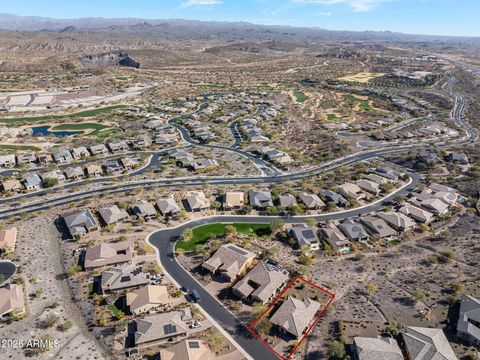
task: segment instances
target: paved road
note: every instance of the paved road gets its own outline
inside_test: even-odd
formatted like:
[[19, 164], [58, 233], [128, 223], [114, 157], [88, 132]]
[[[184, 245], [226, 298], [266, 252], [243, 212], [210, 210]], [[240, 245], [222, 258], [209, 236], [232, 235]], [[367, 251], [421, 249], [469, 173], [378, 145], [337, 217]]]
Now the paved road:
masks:
[[279, 359], [257, 339], [251, 335], [244, 325], [211, 294], [186, 271], [177, 261], [174, 254], [175, 243], [186, 228], [192, 228], [207, 224], [218, 223], [269, 223], [273, 218], [281, 219], [286, 223], [295, 223], [304, 222], [307, 217], [322, 221], [340, 220], [358, 216], [377, 211], [387, 204], [391, 203], [396, 196], [405, 195], [414, 190], [421, 178], [418, 174], [411, 174], [412, 182], [407, 186], [376, 203], [360, 208], [333, 213], [314, 216], [300, 216], [296, 217], [282, 216], [215, 216], [199, 219], [183, 224], [178, 227], [159, 230], [149, 236], [148, 241], [158, 249], [159, 259], [161, 265], [169, 276], [178, 284], [190, 290], [197, 290], [201, 298], [199, 305], [247, 352], [254, 359], [270, 360]]

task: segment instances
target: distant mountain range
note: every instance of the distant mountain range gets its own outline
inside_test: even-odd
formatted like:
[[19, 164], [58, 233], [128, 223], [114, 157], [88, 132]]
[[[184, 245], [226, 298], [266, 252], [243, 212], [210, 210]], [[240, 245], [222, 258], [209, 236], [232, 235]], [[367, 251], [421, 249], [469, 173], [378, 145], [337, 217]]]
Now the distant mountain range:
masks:
[[160, 37], [168, 39], [194, 39], [199, 40], [216, 38], [228, 41], [268, 41], [272, 40], [291, 41], [315, 41], [325, 39], [333, 40], [358, 41], [386, 40], [403, 41], [474, 42], [480, 42], [480, 38], [469, 38], [420, 35], [410, 35], [386, 31], [382, 32], [367, 31], [363, 32], [343, 31], [336, 31], [314, 28], [265, 25], [259, 25], [243, 22], [219, 22], [173, 19], [169, 20], [155, 19], [120, 18], [105, 18], [95, 17], [72, 19], [57, 19], [45, 17], [21, 16], [10, 14], [0, 14], [0, 29], [18, 31], [45, 31], [65, 33], [85, 32], [106, 33], [112, 32], [128, 36]]

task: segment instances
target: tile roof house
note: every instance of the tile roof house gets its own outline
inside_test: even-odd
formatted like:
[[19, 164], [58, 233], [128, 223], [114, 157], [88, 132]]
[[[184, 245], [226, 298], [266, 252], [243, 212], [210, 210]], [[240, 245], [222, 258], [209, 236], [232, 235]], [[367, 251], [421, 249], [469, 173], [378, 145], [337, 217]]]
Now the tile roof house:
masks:
[[245, 204], [245, 194], [242, 192], [226, 192], [223, 197], [223, 209], [226, 210], [242, 208]]
[[458, 360], [441, 328], [435, 328], [413, 327], [406, 327], [406, 331], [402, 335], [405, 346], [409, 359], [416, 360]]
[[315, 194], [301, 193], [299, 197], [309, 210], [310, 209], [320, 209], [325, 207], [325, 203]]
[[461, 338], [467, 341], [476, 347], [480, 346], [480, 300], [466, 294], [463, 294], [460, 305], [459, 316], [457, 324], [457, 335]]
[[156, 211], [154, 206], [149, 202], [144, 200], [142, 200], [131, 206], [131, 210], [133, 214], [146, 219], [147, 220], [156, 216], [157, 215], [157, 211]]
[[143, 267], [136, 264], [129, 264], [118, 267], [113, 267], [102, 273], [100, 281], [102, 292], [105, 293], [133, 288], [137, 288], [149, 284], [150, 282], [149, 278], [147, 278], [147, 274], [143, 272]]
[[37, 174], [31, 174], [24, 179], [23, 182], [24, 185], [27, 190], [35, 190], [41, 188], [42, 182], [42, 181], [41, 177]]
[[39, 163], [42, 164], [48, 164], [53, 162], [53, 158], [51, 154], [39, 154], [37, 157]]
[[0, 288], [0, 318], [3, 318], [9, 315], [19, 316], [25, 313], [25, 305], [24, 298], [23, 289], [21, 285], [9, 284]]
[[320, 303], [308, 298], [304, 300], [302, 300], [289, 296], [279, 307], [270, 319], [271, 323], [278, 326], [280, 330], [290, 334], [299, 339], [314, 319], [321, 306]]
[[210, 205], [203, 191], [191, 191], [189, 192], [188, 192], [185, 198], [186, 204], [187, 204], [190, 211], [199, 211], [204, 210], [210, 208]]
[[331, 190], [326, 189], [328, 190], [324, 190], [319, 194], [325, 198], [327, 202], [332, 202], [336, 204], [338, 206], [345, 207], [349, 205], [349, 203], [347, 199], [340, 194], [337, 193]]
[[192, 165], [193, 169], [196, 171], [214, 168], [219, 166], [219, 162], [214, 159], [196, 159]]
[[84, 259], [84, 269], [89, 270], [104, 266], [121, 264], [130, 262], [132, 260], [133, 248], [133, 244], [129, 241], [122, 241], [124, 242], [110, 243], [103, 243], [87, 248]]
[[5, 167], [12, 165], [15, 165], [16, 163], [15, 155], [11, 154], [7, 155], [4, 155], [0, 156], [0, 166]]
[[372, 338], [364, 337], [354, 337], [354, 360], [403, 360], [404, 358], [402, 352], [395, 339], [387, 337]]
[[420, 202], [420, 206], [436, 215], [444, 214], [448, 211], [449, 205], [441, 200], [436, 198], [429, 198], [431, 199], [426, 199]]
[[433, 214], [425, 210], [407, 203], [403, 203], [405, 204], [401, 208], [400, 206], [399, 212], [410, 217], [415, 220], [426, 224], [433, 220]]
[[341, 185], [338, 187], [340, 193], [348, 198], [359, 200], [366, 198], [366, 195], [358, 185], [353, 183], [346, 183]]
[[351, 241], [363, 241], [361, 242], [367, 241], [370, 237], [368, 233], [362, 225], [356, 221], [350, 219], [345, 221], [338, 226], [339, 230]]
[[203, 341], [194, 339], [187, 339], [177, 344], [172, 346], [165, 349], [160, 349], [160, 359], [163, 360], [213, 360], [217, 359], [215, 354]]
[[250, 190], [249, 193], [249, 203], [252, 207], [262, 209], [273, 206], [272, 196], [270, 191], [264, 191]]
[[167, 198], [157, 199], [156, 203], [157, 207], [163, 216], [173, 216], [179, 213], [181, 210], [180, 206], [177, 203], [173, 197], [169, 197]]
[[23, 154], [17, 155], [17, 164], [19, 165], [24, 164], [35, 163], [37, 160], [37, 155], [36, 157], [35, 153], [25, 153], [27, 154]]
[[138, 165], [137, 161], [129, 157], [123, 157], [125, 158], [121, 158], [120, 161], [121, 165], [126, 169], [132, 169], [136, 166]]
[[60, 150], [53, 153], [52, 156], [55, 162], [60, 163], [64, 163], [69, 162], [74, 159], [73, 158], [71, 154], [68, 150]]
[[374, 195], [378, 195], [381, 191], [378, 184], [377, 183], [370, 180], [366, 180], [363, 179], [356, 181], [356, 185], [366, 192], [371, 194]]
[[287, 270], [270, 261], [261, 261], [241, 280], [235, 284], [232, 290], [235, 295], [240, 298], [246, 298], [251, 297], [253, 301], [258, 301], [264, 304], [271, 300], [279, 289], [280, 290], [285, 284], [289, 278], [289, 274]]
[[101, 166], [97, 164], [90, 164], [86, 166], [86, 172], [87, 176], [92, 177], [100, 176], [103, 174], [103, 170]]
[[375, 171], [376, 171], [377, 174], [390, 180], [396, 181], [405, 174], [402, 173], [397, 171], [396, 171], [389, 167], [381, 166], [383, 167], [377, 167]]
[[285, 209], [287, 209], [297, 205], [297, 201], [294, 195], [290, 194], [286, 194], [278, 197], [279, 206], [280, 206]]
[[96, 144], [98, 145], [93, 145], [89, 147], [90, 152], [95, 156], [102, 155], [106, 155], [110, 152], [104, 144]]
[[129, 218], [129, 216], [126, 210], [122, 209], [121, 209], [116, 205], [112, 205], [112, 206], [101, 208], [99, 210], [99, 214], [101, 218], [104, 222], [107, 225], [116, 223], [120, 221], [123, 221]]
[[295, 239], [300, 249], [305, 245], [310, 247], [311, 250], [320, 250], [320, 244], [319, 239], [315, 231], [311, 227], [304, 223], [296, 224], [291, 227], [289, 231], [289, 235]]
[[373, 236], [376, 236], [381, 239], [391, 239], [399, 233], [392, 228], [381, 218], [369, 215], [365, 215], [360, 220], [361, 224], [365, 226], [366, 230]]
[[84, 235], [89, 232], [95, 231], [98, 229], [98, 225], [90, 209], [82, 211], [72, 214], [64, 216], [63, 218], [71, 236], [74, 237], [80, 235]]
[[9, 253], [14, 251], [16, 243], [17, 237], [17, 230], [16, 226], [11, 228], [5, 229], [0, 231], [0, 253]]
[[447, 159], [450, 161], [455, 162], [457, 162], [463, 165], [467, 165], [469, 162], [468, 156], [466, 154], [460, 153], [451, 153], [447, 155]]
[[22, 189], [22, 184], [17, 180], [13, 179], [11, 180], [6, 180], [2, 182], [2, 185], [4, 192], [16, 192]]
[[392, 180], [382, 176], [375, 174], [368, 174], [362, 177], [366, 180], [372, 181], [378, 184], [383, 184], [387, 183], [392, 182]]
[[78, 179], [84, 177], [84, 173], [82, 168], [80, 167], [72, 167], [74, 168], [69, 168], [65, 170], [65, 175], [67, 179]]
[[172, 304], [172, 299], [169, 294], [167, 286], [159, 285], [147, 285], [140, 288], [127, 293], [126, 296], [126, 304], [133, 315], [138, 315], [167, 306]]
[[187, 334], [188, 328], [187, 322], [191, 316], [189, 309], [185, 308], [184, 310], [157, 314], [145, 317], [145, 318], [136, 320], [136, 331], [134, 335], [135, 345], [140, 347], [143, 345], [151, 345], [160, 341], [178, 337]]
[[54, 170], [49, 172], [43, 173], [41, 175], [44, 180], [47, 179], [56, 179], [59, 183], [64, 182], [65, 182], [66, 178], [64, 173], [62, 171], [58, 170]]
[[105, 161], [104, 165], [106, 173], [111, 176], [117, 175], [123, 172], [124, 169], [122, 165], [119, 161], [115, 160], [107, 160], [109, 161]]
[[412, 228], [416, 225], [415, 221], [409, 217], [401, 213], [393, 211], [389, 211], [385, 212], [380, 212], [376, 213], [376, 216], [382, 219], [389, 225], [394, 229], [398, 231], [404, 231], [408, 230]]
[[130, 148], [129, 148], [128, 144], [124, 141], [118, 141], [120, 142], [110, 143], [109, 142], [108, 146], [113, 154], [117, 153], [121, 153], [129, 151]]
[[329, 245], [335, 250], [341, 250], [350, 246], [351, 243], [345, 236], [337, 227], [334, 223], [328, 223], [320, 229], [321, 238], [328, 242]]
[[86, 147], [82, 146], [76, 148], [72, 148], [70, 151], [72, 155], [73, 158], [78, 160], [84, 157], [88, 157], [90, 156], [90, 152], [88, 151]]
[[219, 247], [219, 249], [207, 260], [202, 264], [202, 268], [211, 273], [218, 273], [227, 280], [231, 281], [235, 280], [237, 276], [245, 271], [252, 263], [256, 256], [255, 254], [240, 247], [233, 244], [226, 244]]

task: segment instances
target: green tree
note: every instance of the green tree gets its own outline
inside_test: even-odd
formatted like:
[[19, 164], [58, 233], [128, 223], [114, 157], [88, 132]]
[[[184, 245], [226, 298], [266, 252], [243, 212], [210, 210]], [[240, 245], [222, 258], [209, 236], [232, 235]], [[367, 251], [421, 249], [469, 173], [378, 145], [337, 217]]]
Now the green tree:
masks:
[[346, 350], [344, 344], [338, 341], [334, 340], [335, 341], [332, 341], [327, 344], [328, 352], [329, 356], [333, 358], [333, 359], [340, 360], [344, 359], [346, 355]]
[[299, 257], [299, 261], [301, 265], [307, 266], [312, 265], [314, 261], [312, 257], [307, 255], [303, 255]]
[[182, 240], [185, 241], [191, 241], [193, 237], [193, 230], [189, 228], [187, 228], [183, 230], [182, 235]]
[[416, 302], [420, 302], [425, 300], [426, 298], [426, 296], [424, 292], [418, 288], [417, 288], [413, 291], [412, 295], [412, 299]]
[[378, 288], [375, 284], [371, 283], [369, 283], [368, 285], [367, 283], [366, 290], [367, 292], [372, 295], [376, 293]]
[[225, 230], [228, 236], [229, 235], [235, 235], [237, 232], [237, 228], [235, 226], [231, 225], [227, 225], [226, 227], [225, 225]]
[[55, 186], [58, 185], [58, 179], [56, 178], [44, 178], [43, 181], [43, 186], [46, 188], [50, 188]]
[[279, 219], [273, 219], [271, 223], [271, 228], [273, 233], [276, 234], [281, 231], [283, 230], [285, 225], [283, 221]]

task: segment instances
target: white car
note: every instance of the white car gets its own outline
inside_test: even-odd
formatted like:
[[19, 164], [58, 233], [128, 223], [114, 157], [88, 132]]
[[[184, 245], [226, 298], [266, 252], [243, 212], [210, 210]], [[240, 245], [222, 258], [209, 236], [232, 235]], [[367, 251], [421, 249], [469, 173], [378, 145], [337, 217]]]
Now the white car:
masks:
[[197, 328], [201, 328], [202, 326], [202, 322], [200, 321], [194, 321], [196, 322], [192, 323], [191, 328], [193, 329]]

